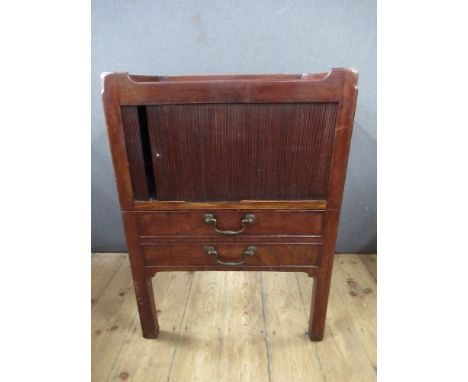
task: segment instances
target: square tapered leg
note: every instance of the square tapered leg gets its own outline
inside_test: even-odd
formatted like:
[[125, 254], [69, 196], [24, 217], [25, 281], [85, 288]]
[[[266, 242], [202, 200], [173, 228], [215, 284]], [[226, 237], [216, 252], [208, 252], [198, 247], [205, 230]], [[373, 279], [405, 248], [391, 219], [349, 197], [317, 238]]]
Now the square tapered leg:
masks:
[[134, 286], [137, 302], [141, 326], [144, 338], [157, 338], [159, 331], [159, 327], [153, 293], [152, 282], [152, 277], [148, 277], [141, 280], [134, 280]]
[[314, 279], [312, 296], [309, 325], [309, 338], [313, 341], [320, 341], [323, 339], [327, 309], [331, 278], [331, 272], [320, 272]]

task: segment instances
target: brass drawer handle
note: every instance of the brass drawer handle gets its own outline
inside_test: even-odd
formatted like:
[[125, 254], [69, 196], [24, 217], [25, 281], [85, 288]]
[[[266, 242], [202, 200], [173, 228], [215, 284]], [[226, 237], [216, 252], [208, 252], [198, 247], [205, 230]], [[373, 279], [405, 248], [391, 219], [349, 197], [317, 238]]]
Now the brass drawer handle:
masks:
[[243, 232], [246, 224], [251, 224], [255, 223], [255, 215], [253, 214], [246, 214], [244, 218], [241, 221], [241, 227], [240, 229], [236, 231], [228, 230], [220, 230], [216, 227], [217, 221], [217, 220], [213, 214], [207, 213], [203, 215], [203, 220], [206, 224], [211, 225], [213, 225], [216, 232], [220, 234], [227, 235], [235, 235], [239, 234]]
[[246, 260], [246, 257], [255, 255], [257, 251], [256, 247], [254, 246], [250, 246], [246, 248], [242, 254], [242, 256], [241, 261], [237, 262], [229, 262], [223, 261], [219, 259], [219, 253], [215, 247], [210, 246], [206, 246], [204, 249], [206, 254], [210, 256], [214, 256], [217, 262], [222, 265], [231, 266], [236, 266], [243, 265]]

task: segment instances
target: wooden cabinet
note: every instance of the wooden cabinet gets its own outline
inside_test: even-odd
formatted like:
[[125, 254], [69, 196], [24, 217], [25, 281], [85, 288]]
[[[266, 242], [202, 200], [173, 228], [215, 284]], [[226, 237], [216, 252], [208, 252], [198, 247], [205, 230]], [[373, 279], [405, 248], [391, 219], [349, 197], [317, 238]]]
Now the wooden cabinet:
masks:
[[102, 75], [103, 99], [111, 149], [143, 333], [144, 337], [155, 338], [159, 330], [150, 278], [160, 271], [193, 270], [293, 271], [304, 272], [315, 279], [308, 334], [312, 340], [321, 340], [323, 336], [331, 273], [357, 93], [357, 71], [350, 69], [333, 69], [329, 73], [294, 75], [206, 76], [165, 77], [130, 75], [126, 73], [107, 73]]

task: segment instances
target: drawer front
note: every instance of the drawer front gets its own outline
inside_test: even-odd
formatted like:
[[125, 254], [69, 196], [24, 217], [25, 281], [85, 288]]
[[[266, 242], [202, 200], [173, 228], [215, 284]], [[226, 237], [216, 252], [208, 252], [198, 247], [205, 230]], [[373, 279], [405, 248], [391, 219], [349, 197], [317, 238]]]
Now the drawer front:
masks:
[[320, 235], [324, 211], [227, 211], [204, 211], [180, 212], [176, 211], [160, 212], [137, 212], [137, 218], [141, 236], [243, 236], [266, 235]]
[[151, 266], [188, 266], [211, 265], [260, 266], [312, 266], [318, 264], [320, 245], [312, 244], [229, 244], [197, 243], [195, 244], [168, 244], [146, 245], [142, 246], [145, 259], [146, 265]]

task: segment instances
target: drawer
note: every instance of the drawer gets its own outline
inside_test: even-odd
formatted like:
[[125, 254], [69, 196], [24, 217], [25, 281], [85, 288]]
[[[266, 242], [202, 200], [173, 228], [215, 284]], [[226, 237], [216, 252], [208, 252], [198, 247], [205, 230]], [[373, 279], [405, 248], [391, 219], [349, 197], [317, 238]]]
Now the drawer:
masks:
[[266, 235], [320, 235], [324, 211], [282, 211], [278, 210], [272, 211], [257, 210], [249, 211], [224, 211], [196, 211], [140, 212], [136, 213], [141, 236], [243, 236]]
[[316, 244], [260, 244], [256, 245], [250, 244], [229, 244], [198, 243], [194, 244], [168, 244], [146, 245], [142, 245], [146, 265], [151, 266], [187, 266], [210, 265], [255, 266], [311, 266], [317, 264], [319, 256], [320, 245]]

